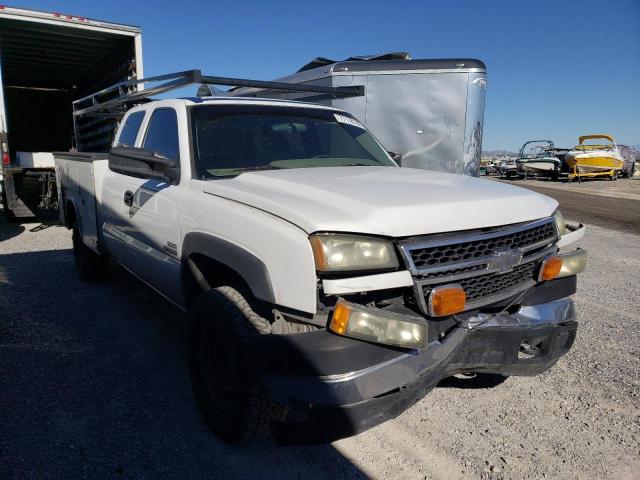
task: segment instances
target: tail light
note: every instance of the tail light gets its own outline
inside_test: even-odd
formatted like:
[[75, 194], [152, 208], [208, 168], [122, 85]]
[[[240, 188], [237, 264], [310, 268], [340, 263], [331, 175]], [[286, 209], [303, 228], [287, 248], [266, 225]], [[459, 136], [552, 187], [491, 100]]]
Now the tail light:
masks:
[[10, 153], [5, 152], [3, 153], [2, 154], [2, 165], [5, 166], [9, 166], [11, 162], [11, 160], [9, 154]]

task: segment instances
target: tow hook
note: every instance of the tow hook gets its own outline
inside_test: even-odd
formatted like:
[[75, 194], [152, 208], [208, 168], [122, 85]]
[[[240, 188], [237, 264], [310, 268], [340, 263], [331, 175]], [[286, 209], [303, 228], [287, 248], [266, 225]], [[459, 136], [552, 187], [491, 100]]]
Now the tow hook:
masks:
[[541, 353], [540, 343], [533, 345], [527, 341], [521, 342], [520, 348], [518, 354], [518, 359], [526, 359], [531, 358], [537, 356]]

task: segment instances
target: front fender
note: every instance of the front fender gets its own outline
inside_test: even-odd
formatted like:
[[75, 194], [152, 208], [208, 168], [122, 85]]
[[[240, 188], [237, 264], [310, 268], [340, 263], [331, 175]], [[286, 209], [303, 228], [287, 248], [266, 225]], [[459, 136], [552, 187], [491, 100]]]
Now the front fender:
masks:
[[251, 288], [255, 296], [273, 304], [299, 311], [314, 314], [317, 309], [317, 281], [312, 249], [306, 232], [295, 225], [266, 211], [209, 193], [202, 193], [202, 181], [194, 181], [184, 198], [180, 228], [184, 234], [180, 247], [183, 261], [198, 249], [207, 256], [226, 265], [238, 273]]
[[197, 253], [222, 263], [240, 275], [246, 282], [255, 297], [276, 304], [276, 300], [267, 267], [259, 258], [241, 247], [228, 241], [203, 232], [193, 232], [186, 235], [183, 243], [182, 258], [187, 259], [192, 254]]

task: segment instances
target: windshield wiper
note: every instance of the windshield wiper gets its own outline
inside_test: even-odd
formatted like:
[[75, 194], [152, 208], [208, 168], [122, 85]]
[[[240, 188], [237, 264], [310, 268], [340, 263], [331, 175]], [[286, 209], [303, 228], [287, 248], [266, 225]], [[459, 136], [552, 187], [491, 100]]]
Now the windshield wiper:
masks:
[[249, 171], [270, 170], [281, 169], [281, 167], [274, 166], [270, 165], [264, 165], [260, 166], [246, 167], [232, 168], [228, 169], [231, 171], [242, 171], [240, 172]]
[[[281, 169], [281, 167], [274, 166], [270, 165], [260, 165], [262, 166], [244, 167], [233, 168], [219, 169], [214, 169], [206, 170], [204, 174], [212, 178], [231, 178], [241, 174], [245, 172], [255, 171], [272, 170]], [[216, 171], [220, 173], [212, 173]]]

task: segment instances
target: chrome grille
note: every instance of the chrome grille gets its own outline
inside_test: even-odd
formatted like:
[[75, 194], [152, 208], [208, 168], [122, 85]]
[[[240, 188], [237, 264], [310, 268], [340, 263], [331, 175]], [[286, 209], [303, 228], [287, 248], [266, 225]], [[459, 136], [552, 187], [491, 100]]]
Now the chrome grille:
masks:
[[406, 241], [399, 245], [406, 264], [414, 276], [415, 301], [424, 313], [428, 313], [427, 300], [431, 290], [437, 286], [456, 283], [462, 286], [467, 296], [467, 310], [497, 302], [515, 295], [535, 285], [538, 271], [543, 258], [557, 251], [558, 232], [552, 217], [540, 221], [477, 232], [466, 232], [466, 235], [437, 235]]
[[504, 229], [497, 229], [487, 232], [482, 232], [465, 236], [446, 236], [435, 237], [426, 241], [419, 240], [400, 245], [411, 268], [414, 273], [423, 273], [447, 270], [449, 266], [470, 265], [482, 264], [484, 259], [489, 259], [497, 249], [518, 249], [525, 252], [546, 246], [557, 240], [557, 229], [552, 218], [532, 223]]
[[[531, 262], [515, 267], [512, 271], [503, 274], [493, 273], [461, 279], [455, 282], [463, 287], [467, 297], [467, 307], [472, 308], [480, 301], [485, 298], [492, 298], [495, 302], [495, 296], [498, 295], [503, 298], [507, 298], [536, 283], [534, 279], [534, 275], [539, 267], [540, 261], [536, 262]], [[422, 294], [426, 298], [437, 285], [431, 284], [422, 286]]]

